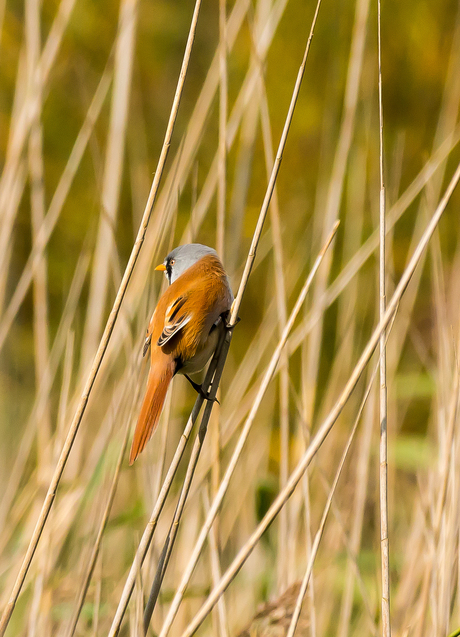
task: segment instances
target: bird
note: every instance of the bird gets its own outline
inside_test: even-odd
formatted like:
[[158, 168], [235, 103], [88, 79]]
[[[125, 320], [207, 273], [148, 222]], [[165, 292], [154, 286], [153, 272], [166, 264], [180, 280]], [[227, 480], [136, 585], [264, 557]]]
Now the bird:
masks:
[[208, 398], [200, 386], [187, 376], [201, 370], [215, 351], [234, 298], [226, 272], [215, 250], [205, 245], [194, 243], [176, 247], [155, 270], [163, 271], [169, 283], [168, 287], [159, 299], [148, 327], [143, 349], [144, 357], [150, 349], [151, 361], [146, 391], [133, 437], [129, 460], [131, 466], [143, 450], [157, 427], [169, 386], [175, 374], [182, 374], [204, 398]]

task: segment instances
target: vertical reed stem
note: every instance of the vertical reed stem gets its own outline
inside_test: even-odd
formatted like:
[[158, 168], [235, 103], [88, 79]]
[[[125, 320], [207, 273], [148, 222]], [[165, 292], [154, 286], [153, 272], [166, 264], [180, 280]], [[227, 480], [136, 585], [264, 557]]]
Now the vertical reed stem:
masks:
[[[390, 586], [389, 563], [388, 512], [388, 495], [387, 491], [388, 483], [387, 448], [387, 393], [386, 370], [386, 330], [383, 330], [380, 336], [380, 523], [381, 545], [382, 595], [381, 603], [382, 621], [382, 637], [391, 637], [390, 614]], [[385, 271], [385, 211], [384, 156], [383, 123], [382, 79], [381, 68], [381, 1], [377, 0], [378, 6], [378, 82], [379, 104], [379, 153], [380, 187], [379, 225], [380, 235], [379, 266], [380, 322], [385, 314], [386, 306]]]

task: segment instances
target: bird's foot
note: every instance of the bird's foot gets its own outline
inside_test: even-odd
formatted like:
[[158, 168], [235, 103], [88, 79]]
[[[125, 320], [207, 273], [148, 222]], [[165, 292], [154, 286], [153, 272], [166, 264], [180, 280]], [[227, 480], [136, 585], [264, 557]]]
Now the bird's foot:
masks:
[[185, 377], [189, 382], [198, 394], [205, 400], [212, 402], [216, 402], [220, 405], [219, 399], [215, 398], [211, 398], [209, 392], [205, 392], [203, 389], [202, 385], [199, 384], [194, 382], [187, 374], [184, 374]]
[[228, 311], [221, 315], [224, 325], [227, 330], [231, 330], [232, 329], [240, 322], [241, 318], [238, 316], [235, 321], [235, 323], [231, 324], [230, 323], [231, 310], [228, 310]]

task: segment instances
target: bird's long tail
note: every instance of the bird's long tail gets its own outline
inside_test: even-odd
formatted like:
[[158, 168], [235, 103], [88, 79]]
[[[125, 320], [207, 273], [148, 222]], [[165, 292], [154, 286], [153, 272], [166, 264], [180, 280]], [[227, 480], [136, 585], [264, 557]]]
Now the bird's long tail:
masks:
[[174, 375], [175, 368], [175, 364], [173, 360], [165, 360], [166, 356], [163, 360], [156, 361], [152, 360], [147, 386], [146, 392], [137, 423], [130, 452], [129, 463], [131, 466], [142, 451], [157, 427], [167, 392], [168, 387]]

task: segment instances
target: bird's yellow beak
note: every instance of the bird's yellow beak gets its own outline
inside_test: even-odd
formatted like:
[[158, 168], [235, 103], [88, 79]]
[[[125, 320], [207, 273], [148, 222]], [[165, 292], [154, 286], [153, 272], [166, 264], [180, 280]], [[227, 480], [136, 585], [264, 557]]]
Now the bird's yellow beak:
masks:
[[166, 271], [167, 268], [166, 267], [164, 264], [161, 264], [156, 267], [155, 268], [156, 271]]

